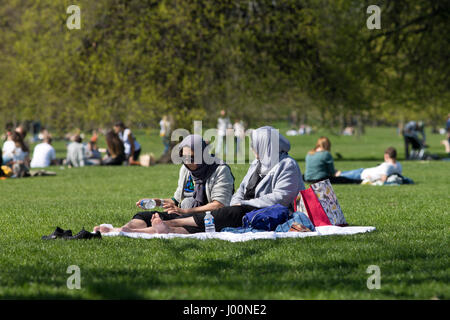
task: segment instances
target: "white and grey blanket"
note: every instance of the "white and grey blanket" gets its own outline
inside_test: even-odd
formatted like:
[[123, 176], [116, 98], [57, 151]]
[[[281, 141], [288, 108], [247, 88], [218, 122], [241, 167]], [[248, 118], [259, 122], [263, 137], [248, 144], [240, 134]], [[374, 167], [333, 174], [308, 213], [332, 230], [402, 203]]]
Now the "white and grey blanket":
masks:
[[323, 226], [319, 227], [316, 227], [316, 231], [312, 232], [252, 232], [240, 233], [224, 232], [206, 233], [184, 234], [176, 234], [172, 233], [166, 234], [131, 233], [121, 232], [114, 232], [103, 234], [103, 236], [111, 237], [116, 236], [123, 236], [132, 238], [147, 239], [164, 239], [183, 238], [204, 240], [211, 239], [218, 239], [233, 242], [240, 242], [252, 240], [265, 239], [275, 240], [281, 238], [303, 238], [316, 236], [339, 235], [350, 235], [371, 232], [377, 229], [375, 227], [367, 226], [351, 226], [347, 227], [329, 226]]

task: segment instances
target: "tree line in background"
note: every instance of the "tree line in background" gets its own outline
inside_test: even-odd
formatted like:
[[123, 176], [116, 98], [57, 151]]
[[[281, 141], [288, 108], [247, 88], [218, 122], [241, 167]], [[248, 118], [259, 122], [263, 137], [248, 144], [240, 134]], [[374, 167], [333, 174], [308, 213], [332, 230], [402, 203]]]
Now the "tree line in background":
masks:
[[[158, 1], [154, 0], [41, 0], [12, 0], [0, 5], [0, 124], [30, 120], [39, 120], [59, 133], [75, 128], [87, 129], [109, 125], [119, 119], [133, 126], [157, 126], [163, 114], [172, 114], [178, 127], [191, 128], [193, 119], [201, 119], [214, 126], [220, 109], [227, 109], [231, 118], [239, 118], [251, 125], [284, 119], [295, 109], [300, 121], [325, 126], [342, 126], [355, 119], [359, 125], [379, 123], [393, 124], [413, 118], [425, 120], [434, 127], [439, 126], [448, 111], [449, 101], [450, 2], [421, 0], [364, 1], [350, 0], [300, 0], [296, 1], [268, 0], [253, 1], [249, 0]], [[67, 7], [73, 3], [81, 7], [81, 30], [70, 30], [66, 27]], [[367, 7], [376, 3], [381, 9], [381, 29], [370, 30], [366, 27]]]

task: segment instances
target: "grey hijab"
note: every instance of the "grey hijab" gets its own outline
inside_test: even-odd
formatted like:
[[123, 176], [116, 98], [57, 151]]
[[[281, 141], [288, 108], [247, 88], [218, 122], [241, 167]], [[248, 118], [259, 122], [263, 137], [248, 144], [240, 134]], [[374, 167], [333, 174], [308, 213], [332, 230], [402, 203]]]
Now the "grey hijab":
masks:
[[276, 129], [272, 127], [268, 126], [264, 126], [253, 131], [251, 145], [253, 149], [259, 157], [260, 169], [260, 174], [265, 175], [277, 164], [283, 159], [287, 156], [287, 154], [290, 149], [290, 142]]

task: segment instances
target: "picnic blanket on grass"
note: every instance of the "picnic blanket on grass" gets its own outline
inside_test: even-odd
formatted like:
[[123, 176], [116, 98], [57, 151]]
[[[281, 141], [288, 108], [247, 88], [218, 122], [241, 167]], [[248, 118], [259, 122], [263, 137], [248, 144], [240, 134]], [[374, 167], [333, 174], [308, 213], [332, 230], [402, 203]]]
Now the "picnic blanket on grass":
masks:
[[268, 232], [247, 232], [243, 233], [223, 232], [207, 233], [183, 234], [176, 234], [172, 233], [166, 234], [131, 233], [121, 232], [112, 232], [101, 235], [106, 237], [121, 236], [143, 239], [164, 239], [183, 238], [204, 240], [211, 239], [218, 239], [233, 242], [239, 242], [262, 239], [269, 239], [273, 240], [281, 238], [302, 238], [315, 236], [338, 235], [350, 235], [371, 232], [377, 229], [375, 227], [367, 226], [349, 226], [345, 227], [331, 226], [320, 226], [315, 228], [315, 231], [311, 232], [273, 232], [275, 231]]

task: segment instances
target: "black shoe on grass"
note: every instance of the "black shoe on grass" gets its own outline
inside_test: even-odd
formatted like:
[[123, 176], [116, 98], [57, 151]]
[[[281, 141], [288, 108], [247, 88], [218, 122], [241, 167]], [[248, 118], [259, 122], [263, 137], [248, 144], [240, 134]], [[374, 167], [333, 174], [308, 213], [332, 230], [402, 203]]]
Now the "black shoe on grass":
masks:
[[93, 233], [90, 232], [85, 230], [84, 227], [83, 227], [81, 231], [74, 236], [72, 237], [66, 238], [71, 240], [90, 239], [102, 239], [100, 231]]
[[56, 227], [55, 231], [49, 235], [46, 235], [42, 236], [42, 239], [45, 240], [50, 240], [60, 238], [66, 239], [67, 238], [72, 237], [72, 231], [70, 230], [65, 230], [59, 227]]

